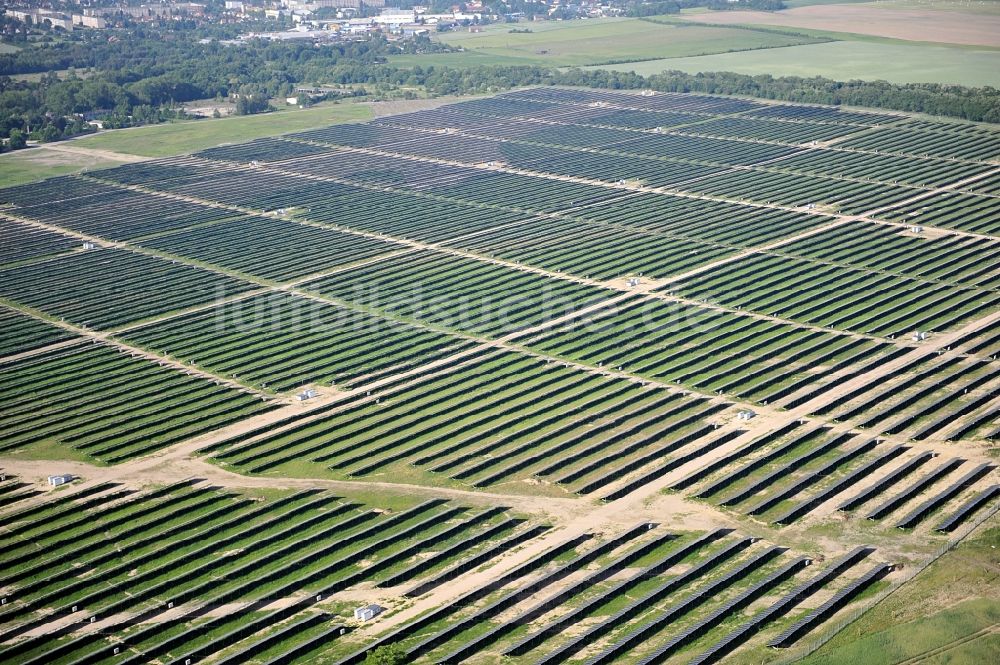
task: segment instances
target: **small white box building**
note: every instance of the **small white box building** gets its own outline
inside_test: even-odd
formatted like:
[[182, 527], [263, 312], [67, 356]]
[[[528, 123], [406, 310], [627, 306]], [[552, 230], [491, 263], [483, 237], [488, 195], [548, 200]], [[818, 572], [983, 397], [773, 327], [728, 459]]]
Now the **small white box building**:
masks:
[[362, 621], [367, 621], [372, 619], [383, 612], [384, 608], [376, 604], [371, 604], [354, 609], [354, 619]]
[[313, 389], [308, 389], [295, 396], [298, 401], [304, 401], [318, 396], [317, 390]]
[[65, 474], [61, 475], [48, 475], [48, 484], [51, 486], [57, 486], [71, 482], [73, 480], [73, 476], [69, 474]]
[[743, 421], [748, 421], [756, 417], [756, 413], [752, 410], [746, 409], [747, 410], [742, 410], [737, 413], [737, 419]]
[[95, 243], [90, 241], [85, 241], [82, 245], [82, 249], [85, 250], [92, 250], [97, 248], [95, 247], [97, 247]]

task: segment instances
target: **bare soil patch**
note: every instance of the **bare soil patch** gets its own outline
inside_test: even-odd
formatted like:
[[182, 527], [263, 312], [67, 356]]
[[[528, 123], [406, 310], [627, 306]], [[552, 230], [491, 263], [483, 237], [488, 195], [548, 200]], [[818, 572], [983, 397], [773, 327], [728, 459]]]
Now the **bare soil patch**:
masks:
[[406, 100], [391, 100], [361, 103], [370, 107], [376, 118], [415, 112], [418, 111], [434, 109], [444, 105], [469, 99], [467, 97], [453, 96], [442, 96], [442, 97]]
[[819, 5], [774, 12], [736, 11], [693, 15], [690, 20], [726, 25], [739, 24], [756, 24], [824, 30], [879, 36], [903, 40], [1000, 47], [1000, 17], [928, 10], [888, 9], [856, 5]]

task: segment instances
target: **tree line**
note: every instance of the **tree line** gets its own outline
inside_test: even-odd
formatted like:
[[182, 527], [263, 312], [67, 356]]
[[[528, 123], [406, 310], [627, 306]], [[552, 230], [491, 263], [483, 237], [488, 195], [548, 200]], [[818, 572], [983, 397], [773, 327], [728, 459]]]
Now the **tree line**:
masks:
[[[363, 85], [386, 94], [422, 89], [433, 96], [496, 92], [525, 85], [563, 85], [613, 89], [650, 89], [668, 92], [690, 92], [757, 97], [795, 102], [860, 106], [925, 113], [977, 121], [1000, 122], [1000, 98], [995, 88], [970, 88], [937, 84], [893, 84], [882, 81], [836, 81], [824, 78], [754, 76], [724, 72], [689, 74], [675, 70], [647, 76], [624, 72], [520, 66], [434, 67], [399, 68], [388, 63], [391, 54], [448, 49], [425, 38], [393, 44], [378, 36], [365, 40], [315, 46], [310, 42], [270, 42], [258, 40], [230, 47], [214, 40], [203, 43], [184, 33], [146, 34], [140, 31], [121, 35], [117, 40], [72, 42], [0, 55], [0, 109], [0, 138], [18, 138], [7, 147], [21, 146], [24, 135], [47, 142], [91, 130], [85, 119], [101, 117], [109, 128], [159, 122], [182, 116], [179, 104], [198, 99], [235, 97], [244, 113], [268, 111], [267, 98], [290, 96], [297, 85]], [[9, 74], [22, 74], [40, 67], [70, 69], [64, 74], [46, 73], [36, 80], [14, 79]]]
[[647, 76], [629, 72], [514, 66], [484, 66], [472, 68], [422, 68], [402, 69], [385, 66], [355, 67], [345, 65], [337, 68], [333, 74], [335, 82], [421, 86], [434, 95], [453, 95], [496, 92], [515, 87], [531, 85], [557, 85], [624, 90], [650, 89], [663, 92], [689, 92], [722, 95], [734, 95], [813, 104], [860, 106], [910, 112], [917, 112], [984, 122], [1000, 122], [1000, 91], [991, 87], [973, 88], [932, 83], [894, 84], [883, 81], [854, 81], [841, 82], [821, 77], [780, 77], [719, 72], [691, 74], [674, 70]]
[[[268, 110], [267, 98], [290, 96], [297, 85], [329, 84], [332, 71], [339, 80], [371, 79], [360, 72], [383, 65], [391, 54], [433, 50], [441, 47], [424, 38], [395, 45], [378, 36], [370, 39], [317, 46], [308, 41], [276, 42], [253, 40], [241, 45], [226, 45], [214, 40], [204, 43], [188, 33], [117, 32], [113, 39], [70, 41], [0, 55], [0, 137], [7, 137], [15, 129], [39, 140], [55, 140], [91, 129], [80, 117], [98, 115], [111, 127], [153, 123], [178, 117], [180, 104], [199, 99], [234, 97], [239, 113], [253, 113]], [[47, 72], [35, 80], [13, 77], [40, 71]], [[60, 76], [52, 70], [66, 70]]]

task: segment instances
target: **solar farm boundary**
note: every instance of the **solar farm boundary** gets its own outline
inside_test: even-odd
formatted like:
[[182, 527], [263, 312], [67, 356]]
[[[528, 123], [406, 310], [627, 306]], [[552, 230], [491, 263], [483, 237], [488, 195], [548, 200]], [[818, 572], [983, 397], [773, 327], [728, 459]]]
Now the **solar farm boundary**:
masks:
[[1000, 500], [994, 504], [990, 510], [974, 522], [957, 538], [950, 541], [935, 552], [928, 559], [913, 567], [906, 567], [903, 577], [888, 589], [874, 597], [871, 602], [862, 607], [855, 609], [837, 623], [830, 629], [826, 631], [803, 652], [774, 661], [775, 665], [791, 665], [799, 662], [815, 652], [846, 628], [904, 586], [941, 557], [955, 548], [960, 544], [977, 529], [1000, 511]]
[[[872, 370], [872, 374], [868, 375], [866, 378], [873, 376], [878, 376], [879, 372], [880, 374], [880, 370], [879, 368], [875, 368], [873, 369]], [[565, 363], [564, 361], [564, 364], [569, 365], [571, 365], [571, 363]], [[634, 379], [636, 378], [634, 377], [630, 377]], [[399, 486], [402, 487], [406, 487], [404, 486]], [[624, 504], [627, 505], [627, 504], [628, 503]], [[576, 314], [578, 313], [573, 313]], [[481, 346], [480, 348], [482, 348]], [[763, 420], [762, 418], [761, 420]], [[135, 468], [134, 466], [133, 468]], [[995, 513], [995, 510], [994, 511]]]

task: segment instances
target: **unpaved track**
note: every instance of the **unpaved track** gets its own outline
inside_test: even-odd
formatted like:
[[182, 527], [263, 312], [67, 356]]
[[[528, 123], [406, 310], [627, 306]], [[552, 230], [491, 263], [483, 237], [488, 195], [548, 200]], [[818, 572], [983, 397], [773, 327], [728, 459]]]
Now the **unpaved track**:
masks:
[[5, 473], [11, 474], [26, 482], [32, 482], [44, 489], [45, 478], [56, 469], [61, 473], [70, 473], [83, 480], [83, 486], [109, 482], [121, 482], [136, 486], [168, 484], [192, 478], [202, 479], [215, 486], [232, 489], [301, 489], [320, 488], [347, 494], [362, 492], [368, 495], [382, 491], [392, 495], [410, 495], [429, 498], [444, 497], [468, 505], [503, 506], [560, 524], [588, 515], [593, 502], [574, 498], [560, 498], [506, 494], [385, 482], [328, 480], [324, 479], [248, 476], [229, 471], [193, 455], [194, 450], [183, 445], [179, 448], [172, 448], [167, 455], [156, 455], [111, 467], [101, 467], [82, 462], [56, 462], [45, 460], [24, 460], [13, 458], [2, 458], [2, 467]]

